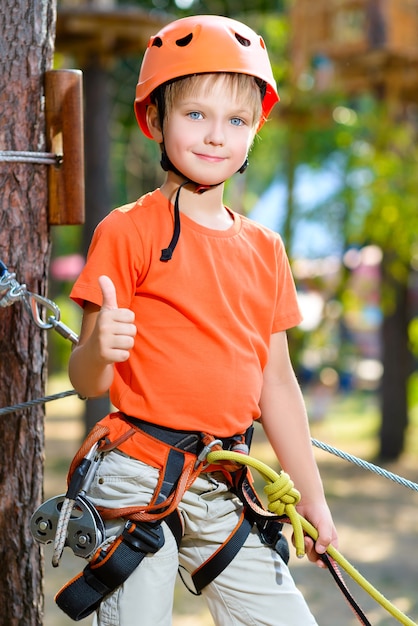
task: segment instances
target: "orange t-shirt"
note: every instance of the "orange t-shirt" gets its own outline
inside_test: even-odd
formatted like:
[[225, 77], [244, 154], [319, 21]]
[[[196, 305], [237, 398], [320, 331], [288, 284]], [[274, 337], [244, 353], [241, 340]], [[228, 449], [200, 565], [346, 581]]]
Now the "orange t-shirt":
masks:
[[157, 190], [144, 196], [135, 203], [112, 211], [98, 226], [93, 237], [86, 264], [72, 290], [71, 297], [82, 306], [86, 300], [101, 306], [101, 293], [97, 278], [104, 273], [115, 283], [119, 307], [128, 308], [135, 312], [137, 329], [135, 344], [128, 361], [115, 365], [115, 378], [110, 390], [111, 401], [123, 413], [169, 428], [207, 432], [224, 438], [245, 431], [260, 414], [259, 401], [271, 334], [297, 325], [301, 320], [294, 284], [284, 247], [279, 235], [232, 211], [234, 223], [228, 230], [210, 230], [181, 214], [181, 235], [171, 261], [160, 262], [161, 249], [167, 246], [173, 231], [173, 205]]

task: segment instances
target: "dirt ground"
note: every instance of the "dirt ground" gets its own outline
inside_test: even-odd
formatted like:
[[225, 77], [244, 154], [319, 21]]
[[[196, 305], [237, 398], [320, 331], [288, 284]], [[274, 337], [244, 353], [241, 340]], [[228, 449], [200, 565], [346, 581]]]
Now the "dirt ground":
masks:
[[[319, 450], [315, 451], [322, 475], [327, 495], [339, 533], [341, 554], [382, 594], [397, 608], [418, 624], [418, 530], [417, 517], [418, 493]], [[47, 407], [45, 499], [65, 492], [65, 473], [82, 435], [81, 411], [83, 402], [74, 397], [52, 403]], [[294, 577], [305, 596], [320, 626], [354, 626], [359, 623], [328, 572], [317, 568], [304, 559], [298, 560], [293, 551], [290, 564]], [[47, 546], [45, 550], [45, 615], [44, 626], [68, 626], [74, 623], [55, 606], [54, 595], [63, 584], [83, 569], [85, 563], [66, 549], [59, 568], [53, 569], [51, 565], [52, 550]], [[179, 583], [176, 592], [173, 626], [213, 626], [213, 622], [201, 599], [193, 596]], [[389, 626], [403, 622], [393, 617], [345, 574], [347, 584], [373, 626]], [[386, 468], [416, 483], [418, 477], [418, 465], [414, 456], [406, 454], [402, 460]], [[271, 452], [258, 431], [252, 455], [275, 467]], [[327, 441], [324, 424], [313, 423], [312, 436], [345, 449], [341, 442]], [[91, 618], [78, 622], [82, 625], [91, 623]], [[359, 450], [346, 450], [361, 457]], [[290, 537], [290, 528], [285, 530]]]

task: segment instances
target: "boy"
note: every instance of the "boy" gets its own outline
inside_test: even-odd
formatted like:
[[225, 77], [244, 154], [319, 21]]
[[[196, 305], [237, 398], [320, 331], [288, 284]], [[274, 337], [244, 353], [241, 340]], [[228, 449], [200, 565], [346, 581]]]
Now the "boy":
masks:
[[[89, 398], [109, 391], [117, 412], [102, 421], [119, 444], [104, 455], [88, 495], [107, 521], [107, 533], [117, 535], [134, 509], [160, 502], [153, 493], [158, 481], [161, 486], [167, 450], [173, 439], [203, 433], [231, 442], [246, 432], [259, 417], [282, 468], [290, 475], [302, 497], [297, 509], [318, 529], [318, 541], [305, 540], [309, 559], [322, 565], [319, 556], [331, 542], [336, 545], [336, 534], [312, 451], [305, 409], [288, 354], [286, 330], [301, 321], [289, 265], [279, 236], [230, 210], [223, 203], [223, 183], [236, 172], [245, 170], [252, 140], [279, 98], [263, 40], [242, 23], [222, 17], [199, 15], [175, 21], [150, 39], [142, 64], [135, 101], [136, 116], [143, 133], [160, 144], [162, 165], [167, 173], [161, 188], [110, 214], [96, 229], [86, 265], [70, 294], [84, 309], [80, 342], [71, 355], [69, 369], [72, 383], [80, 394]], [[228, 473], [196, 462], [203, 471], [185, 490], [177, 507], [182, 529], [180, 548], [164, 522], [164, 545], [153, 554], [148, 554], [122, 585], [106, 595], [97, 611], [96, 623], [102, 626], [137, 626], [139, 612], [141, 626], [171, 625], [173, 590], [179, 564], [192, 573], [221, 546], [234, 530], [243, 505], [232, 491]], [[202, 591], [216, 625], [306, 626], [316, 623], [277, 551], [264, 544], [255, 526], [234, 558]]]

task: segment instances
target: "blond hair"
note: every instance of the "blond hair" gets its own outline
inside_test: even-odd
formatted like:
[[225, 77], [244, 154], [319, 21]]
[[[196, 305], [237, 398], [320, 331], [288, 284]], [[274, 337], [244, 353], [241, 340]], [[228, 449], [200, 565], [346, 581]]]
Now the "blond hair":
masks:
[[204, 93], [209, 93], [215, 83], [223, 81], [225, 89], [229, 90], [234, 97], [250, 105], [253, 110], [253, 126], [257, 127], [262, 114], [262, 90], [263, 86], [252, 76], [238, 73], [220, 73], [196, 74], [177, 79], [164, 85], [162, 124], [166, 120], [177, 101], [181, 99], [186, 95], [193, 95], [202, 89]]

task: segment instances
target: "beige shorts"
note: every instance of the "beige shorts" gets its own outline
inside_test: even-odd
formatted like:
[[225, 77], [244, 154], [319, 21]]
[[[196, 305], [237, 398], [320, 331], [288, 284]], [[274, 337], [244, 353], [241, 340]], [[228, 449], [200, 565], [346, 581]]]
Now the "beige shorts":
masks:
[[[191, 573], [214, 553], [234, 529], [242, 508], [240, 501], [232, 494], [222, 477], [216, 474], [202, 474], [185, 494], [179, 506], [184, 532], [180, 552], [169, 529], [164, 524], [165, 544], [158, 552], [145, 558], [124, 584], [104, 600], [100, 606], [94, 621], [97, 626], [168, 626], [172, 624], [173, 597], [179, 564]], [[229, 565], [213, 582], [203, 589], [202, 594], [217, 626], [314, 626], [316, 622], [294, 582], [285, 563], [275, 551], [261, 542], [258, 532], [254, 530], [249, 535], [244, 545]], [[98, 470], [88, 495], [94, 504], [114, 508], [148, 504], [158, 478], [158, 470], [140, 462], [111, 451], [105, 457]], [[108, 536], [118, 531], [123, 523], [117, 520], [107, 525]]]

